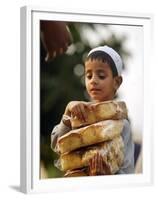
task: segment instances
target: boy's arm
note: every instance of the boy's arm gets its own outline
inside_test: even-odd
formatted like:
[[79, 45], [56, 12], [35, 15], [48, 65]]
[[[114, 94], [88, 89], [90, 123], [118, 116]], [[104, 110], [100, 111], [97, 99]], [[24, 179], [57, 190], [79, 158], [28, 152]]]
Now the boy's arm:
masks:
[[86, 109], [88, 109], [87, 103], [82, 101], [72, 101], [68, 103], [65, 109], [65, 111], [62, 118], [61, 123], [54, 127], [54, 128], [51, 134], [51, 147], [54, 151], [58, 150], [56, 148], [56, 144], [59, 137], [70, 131], [72, 128], [71, 129], [71, 124], [70, 120], [71, 116], [74, 117], [76, 116], [77, 117], [85, 121], [86, 121]]
[[60, 123], [54, 127], [51, 133], [51, 147], [53, 151], [57, 152], [56, 145], [58, 138], [60, 137], [71, 130], [71, 127], [67, 126], [63, 121], [65, 120], [62, 119]]
[[124, 162], [122, 166], [118, 172], [115, 174], [127, 174], [134, 173], [134, 144], [132, 140], [131, 130], [130, 125], [128, 120], [124, 120], [124, 126], [122, 134], [122, 136], [124, 144]]

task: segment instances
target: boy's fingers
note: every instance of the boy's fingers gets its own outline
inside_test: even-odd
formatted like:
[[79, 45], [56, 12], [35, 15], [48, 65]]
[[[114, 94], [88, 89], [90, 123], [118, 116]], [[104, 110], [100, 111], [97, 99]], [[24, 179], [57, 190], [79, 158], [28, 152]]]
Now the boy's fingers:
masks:
[[96, 156], [94, 156], [91, 160], [91, 171], [93, 176], [96, 175], [97, 168], [96, 167]]
[[102, 156], [98, 153], [96, 153], [96, 154], [93, 158], [89, 160], [89, 175], [91, 176], [98, 175], [111, 174], [109, 173], [109, 169], [108, 167], [104, 161]]
[[95, 165], [94, 156], [91, 160], [91, 168], [94, 173], [95, 166], [94, 163]]
[[83, 121], [86, 122], [87, 118], [86, 108], [82, 103], [80, 106], [80, 110], [82, 118]]
[[102, 157], [100, 155], [100, 165], [101, 167], [100, 168], [101, 174], [104, 174], [104, 169], [103, 162], [104, 162]]
[[100, 174], [101, 167], [100, 163], [101, 165], [100, 161], [100, 157], [99, 153], [97, 153], [96, 157], [97, 169], [96, 167], [97, 171], [97, 174]]
[[90, 176], [94, 175], [93, 169], [94, 171], [93, 166], [92, 160], [94, 159], [90, 159], [89, 162], [89, 174]]
[[71, 112], [71, 116], [74, 118], [76, 116], [76, 112], [74, 108]]
[[97, 152], [97, 168], [99, 173], [101, 165], [99, 164], [101, 164], [100, 161], [100, 156]]
[[98, 152], [97, 155], [97, 175], [103, 175], [104, 173], [104, 165], [103, 167], [104, 162], [102, 157]]
[[100, 166], [99, 165], [99, 159], [98, 152], [95, 156], [95, 163], [96, 171], [98, 172]]
[[91, 105], [86, 105], [87, 108], [91, 113], [93, 110]]
[[97, 175], [98, 170], [100, 166], [99, 167], [98, 156], [98, 152], [95, 156], [94, 160], [95, 164], [94, 162], [95, 166], [95, 175]]
[[82, 120], [83, 116], [82, 118], [82, 114], [80, 109], [81, 108], [77, 106], [76, 109], [76, 115], [78, 119]]
[[86, 113], [83, 105], [78, 105], [74, 107], [71, 112], [72, 116], [72, 117], [76, 117], [81, 120], [85, 122], [86, 120]]
[[91, 160], [89, 160], [88, 165], [89, 176], [90, 174], [91, 176]]
[[80, 120], [84, 122], [86, 122], [88, 117], [87, 114], [88, 105], [87, 105], [83, 103], [77, 103], [77, 104], [72, 106], [72, 108], [70, 107], [71, 108], [70, 111], [72, 115], [72, 117], [76, 117], [75, 116]]
[[78, 107], [78, 111], [80, 114], [80, 119], [84, 122], [86, 122], [88, 117], [87, 114], [87, 106], [83, 104], [80, 104]]
[[82, 115], [79, 107], [77, 106], [74, 108], [73, 109], [71, 112], [73, 118], [76, 117], [81, 120], [82, 120]]
[[90, 111], [94, 112], [95, 110], [95, 106], [93, 105], [89, 105], [89, 107]]

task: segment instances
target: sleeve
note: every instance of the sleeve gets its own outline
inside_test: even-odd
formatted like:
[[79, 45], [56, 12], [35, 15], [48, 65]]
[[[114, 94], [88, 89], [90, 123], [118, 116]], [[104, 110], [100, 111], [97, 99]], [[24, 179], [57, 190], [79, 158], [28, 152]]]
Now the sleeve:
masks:
[[129, 121], [125, 119], [124, 122], [124, 127], [122, 132], [122, 136], [124, 144], [124, 153], [125, 157], [124, 158], [124, 162], [121, 168], [120, 169], [117, 173], [118, 174], [129, 174], [134, 173], [134, 144], [132, 140], [131, 130], [130, 126]]
[[56, 147], [57, 139], [63, 135], [71, 130], [71, 128], [67, 126], [61, 121], [60, 124], [56, 125], [53, 129], [51, 133], [51, 147], [53, 151], [57, 152], [56, 149]]

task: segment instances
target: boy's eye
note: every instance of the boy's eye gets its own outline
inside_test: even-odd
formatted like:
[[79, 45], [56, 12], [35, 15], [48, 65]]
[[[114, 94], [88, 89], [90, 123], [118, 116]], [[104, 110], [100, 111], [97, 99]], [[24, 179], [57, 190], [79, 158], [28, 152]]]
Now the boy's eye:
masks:
[[105, 79], [105, 76], [103, 75], [99, 75], [100, 80], [101, 79]]
[[92, 75], [91, 74], [87, 74], [86, 77], [87, 79], [91, 79], [92, 77]]
[[101, 79], [105, 79], [106, 78], [105, 74], [100, 74], [97, 76]]

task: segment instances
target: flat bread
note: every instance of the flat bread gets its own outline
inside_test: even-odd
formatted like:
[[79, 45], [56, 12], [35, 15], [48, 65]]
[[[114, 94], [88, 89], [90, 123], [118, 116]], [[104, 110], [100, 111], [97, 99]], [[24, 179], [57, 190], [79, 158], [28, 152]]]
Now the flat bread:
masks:
[[115, 137], [120, 135], [123, 129], [123, 120], [106, 120], [78, 129], [72, 130], [66, 134], [60, 137], [58, 141], [57, 142], [57, 151], [62, 154], [68, 152], [75, 150], [82, 147], [87, 146], [105, 141], [107, 141], [112, 139]]
[[127, 108], [125, 102], [121, 101], [104, 101], [106, 102], [96, 103], [92, 103], [88, 104], [91, 105], [93, 104], [95, 106], [93, 110], [94, 111], [87, 110], [87, 118], [86, 122], [84, 122], [80, 120], [75, 117], [76, 118], [71, 118], [71, 124], [72, 128], [77, 128], [85, 126], [101, 121], [112, 119], [117, 119], [115, 120], [122, 119], [126, 119], [128, 115], [127, 114]]
[[92, 157], [98, 153], [103, 157], [104, 162], [108, 165], [110, 169], [110, 173], [113, 174], [117, 172], [120, 167], [123, 163], [124, 157], [124, 144], [121, 136], [117, 136], [119, 137], [116, 137], [112, 140], [100, 143], [96, 145], [93, 145], [89, 147], [85, 147], [79, 150], [74, 151], [69, 153], [61, 154], [59, 159], [58, 161], [58, 165], [57, 167], [62, 171], [72, 170], [81, 168], [86, 167], [89, 165], [89, 161]]

